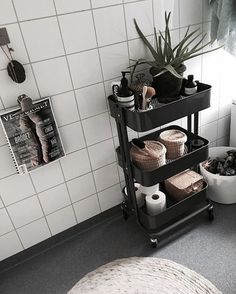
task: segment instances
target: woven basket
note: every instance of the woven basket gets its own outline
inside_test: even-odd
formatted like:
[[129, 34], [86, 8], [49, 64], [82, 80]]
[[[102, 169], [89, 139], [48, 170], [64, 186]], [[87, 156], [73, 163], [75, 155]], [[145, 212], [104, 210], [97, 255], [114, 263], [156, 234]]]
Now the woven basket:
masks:
[[187, 170], [182, 172], [166, 180], [165, 181], [165, 187], [167, 192], [171, 197], [177, 201], [180, 201], [194, 193], [199, 192], [203, 187], [203, 177], [199, 174], [189, 169]]
[[146, 140], [148, 141], [144, 141], [146, 147], [142, 149], [135, 145], [131, 146], [130, 153], [133, 163], [139, 168], [146, 171], [152, 171], [165, 164], [166, 162], [165, 153], [166, 155], [166, 150], [165, 146], [161, 143], [157, 141]]
[[187, 140], [187, 138], [186, 134], [180, 131], [175, 129], [170, 129], [172, 130], [167, 130], [162, 132], [159, 137], [159, 141], [164, 144], [167, 150], [167, 159], [176, 159], [184, 155], [185, 150], [184, 148], [184, 144]]

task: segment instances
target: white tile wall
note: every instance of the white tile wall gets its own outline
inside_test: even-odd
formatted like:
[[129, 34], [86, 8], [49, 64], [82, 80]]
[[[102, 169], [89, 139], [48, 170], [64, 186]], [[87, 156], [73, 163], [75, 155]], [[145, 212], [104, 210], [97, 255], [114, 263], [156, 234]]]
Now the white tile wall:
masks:
[[[120, 183], [124, 179], [120, 167], [118, 172], [114, 148], [118, 143], [115, 121], [108, 115], [106, 95], [111, 94], [110, 81], [120, 80], [120, 70], [126, 70], [130, 63], [129, 58], [137, 58], [141, 57], [152, 58], [139, 39], [132, 20], [136, 18], [140, 27], [149, 40], [153, 43], [153, 24], [162, 31], [164, 11], [172, 11], [172, 18], [170, 22], [174, 43], [178, 42], [180, 36], [190, 23], [192, 29], [199, 26], [209, 33], [210, 10], [208, 0], [123, 0], [41, 0], [1, 0], [0, 25], [7, 28], [14, 50], [13, 57], [23, 63], [26, 71], [27, 79], [23, 84], [15, 84], [6, 73], [7, 60], [0, 51], [0, 110], [16, 105], [16, 97], [24, 92], [34, 99], [51, 96], [56, 118], [64, 141], [67, 156], [59, 161], [39, 169], [27, 176], [21, 177], [17, 175], [2, 131], [0, 136], [0, 261], [49, 237], [120, 203], [123, 199]], [[188, 67], [186, 74], [193, 73], [199, 80], [212, 85], [212, 107], [201, 114], [200, 125], [200, 133], [211, 141], [211, 146], [218, 146], [222, 144], [228, 144], [230, 104], [235, 95], [234, 84], [234, 74], [230, 69], [235, 67], [236, 61], [228, 54], [220, 50], [185, 63]], [[129, 130], [129, 138], [137, 137], [137, 133]], [[186, 126], [185, 120], [180, 120], [179, 124]]]
[[25, 226], [18, 229], [17, 230], [18, 233], [24, 248], [27, 248], [32, 246], [50, 237], [51, 235], [47, 224], [45, 219], [44, 218], [33, 222]]
[[11, 205], [7, 207], [7, 209], [12, 220], [16, 228], [18, 228], [27, 224], [33, 221], [42, 217], [43, 217], [43, 213], [39, 202], [37, 197], [33, 195], [33, 197], [28, 198], [16, 203]]
[[13, 0], [17, 13], [17, 15], [20, 21], [49, 16], [54, 15], [55, 15], [55, 8], [53, 2], [53, 0], [39, 0], [41, 1], [33, 0]]
[[47, 220], [51, 231], [53, 235], [56, 234], [73, 226], [76, 225], [76, 220], [73, 208], [71, 207], [73, 206], [68, 206], [47, 216]]

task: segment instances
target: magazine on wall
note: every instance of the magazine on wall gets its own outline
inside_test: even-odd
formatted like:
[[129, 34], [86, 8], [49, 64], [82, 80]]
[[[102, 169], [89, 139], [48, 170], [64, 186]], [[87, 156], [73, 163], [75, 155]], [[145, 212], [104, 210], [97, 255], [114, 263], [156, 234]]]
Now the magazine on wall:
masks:
[[18, 102], [20, 106], [18, 109], [6, 112], [0, 115], [2, 126], [11, 151], [14, 162], [17, 169], [18, 173], [22, 175], [27, 173], [52, 162], [64, 156], [65, 156], [63, 145], [60, 136], [54, 116], [51, 104], [50, 98], [43, 99], [34, 103], [32, 101], [29, 97], [25, 95], [18, 96]]

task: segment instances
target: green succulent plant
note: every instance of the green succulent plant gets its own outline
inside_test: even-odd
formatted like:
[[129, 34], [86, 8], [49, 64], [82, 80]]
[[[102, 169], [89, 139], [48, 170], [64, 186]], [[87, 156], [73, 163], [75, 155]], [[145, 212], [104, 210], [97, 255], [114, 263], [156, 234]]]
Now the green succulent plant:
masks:
[[[156, 28], [154, 26], [154, 40], [155, 46], [153, 47], [151, 43], [147, 39], [142, 32], [137, 23], [135, 18], [134, 21], [135, 27], [139, 35], [143, 42], [148, 48], [152, 55], [154, 60], [148, 60], [142, 59], [135, 60], [134, 68], [139, 64], [148, 64], [158, 72], [155, 76], [160, 75], [165, 72], [168, 71], [175, 76], [182, 79], [183, 77], [176, 71], [185, 61], [190, 59], [216, 50], [222, 47], [218, 47], [207, 51], [201, 51], [212, 42], [208, 42], [202, 46], [202, 43], [205, 38], [207, 34], [198, 33], [199, 28], [191, 32], [190, 31], [190, 26], [188, 26], [183, 38], [177, 45], [173, 47], [169, 27], [169, 23], [171, 12], [167, 14], [165, 11], [165, 30], [163, 34], [160, 30], [158, 35]], [[196, 44], [193, 43], [196, 41]], [[192, 46], [190, 49], [190, 45]]]

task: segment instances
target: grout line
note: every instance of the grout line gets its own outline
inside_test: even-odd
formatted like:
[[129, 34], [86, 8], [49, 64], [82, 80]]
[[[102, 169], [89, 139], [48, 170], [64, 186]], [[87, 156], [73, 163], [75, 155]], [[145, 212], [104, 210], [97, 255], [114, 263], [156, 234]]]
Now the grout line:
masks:
[[46, 217], [46, 215], [43, 209], [43, 207], [39, 197], [35, 186], [31, 175], [30, 173], [29, 176], [30, 180], [35, 192], [35, 195], [37, 198], [42, 211], [44, 217], [46, 222], [51, 236], [52, 236], [52, 232], [49, 225], [48, 221]]

